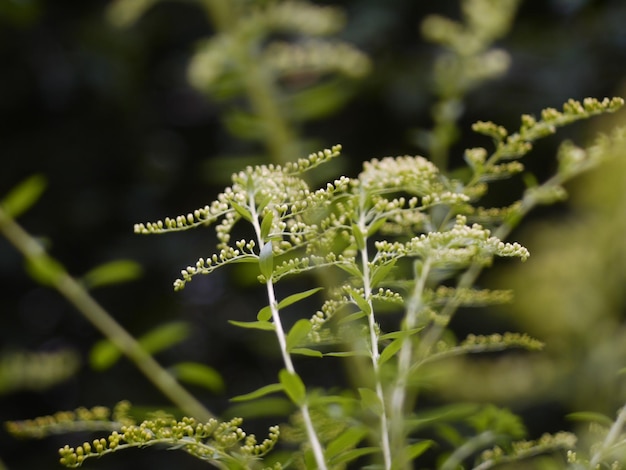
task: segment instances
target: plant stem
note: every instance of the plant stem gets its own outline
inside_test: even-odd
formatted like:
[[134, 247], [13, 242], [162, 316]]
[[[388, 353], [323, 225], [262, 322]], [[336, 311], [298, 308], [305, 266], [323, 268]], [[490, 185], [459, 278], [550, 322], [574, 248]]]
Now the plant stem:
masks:
[[214, 417], [202, 404], [177, 382], [175, 378], [160, 365], [141, 346], [108, 312], [101, 307], [80, 283], [66, 272], [64, 268], [49, 256], [42, 246], [0, 207], [0, 231], [22, 254], [26, 260], [34, 265], [42, 263], [55, 264], [56, 269], [55, 275], [50, 277], [51, 285], [69, 301], [89, 321], [125, 355], [134, 363], [137, 367], [159, 390], [185, 413], [204, 422]]
[[620, 411], [617, 418], [611, 427], [604, 440], [592, 457], [589, 464], [589, 469], [594, 469], [598, 467], [605, 456], [605, 452], [610, 449], [620, 436], [626, 422], [626, 405]]
[[[275, 164], [283, 164], [292, 160], [297, 153], [297, 140], [294, 131], [285, 117], [280, 106], [280, 98], [270, 71], [263, 65], [263, 61], [258, 54], [258, 45], [254, 43], [259, 39], [253, 36], [241, 38], [241, 42], [237, 44], [235, 61], [251, 107], [257, 118], [264, 126], [262, 140], [271, 159]], [[203, 0], [203, 4], [216, 29], [218, 34], [228, 34], [236, 31], [238, 18], [242, 15], [236, 9], [236, 3], [231, 0]]]
[[[291, 359], [290, 353], [287, 348], [286, 334], [283, 328], [277, 301], [275, 293], [274, 284], [270, 276], [266, 281], [266, 285], [267, 295], [274, 325], [274, 329], [279, 345], [285, 368], [290, 374], [296, 374], [295, 368]], [[312, 449], [318, 470], [326, 470], [327, 468], [324, 456], [324, 452], [320, 443], [311, 418], [308, 406], [304, 403], [298, 405], [305, 425], [309, 442]], [[257, 239], [260, 249], [267, 243], [272, 243], [272, 241], [263, 239], [259, 222], [259, 214], [257, 210], [255, 199], [255, 195], [253, 191], [249, 191], [248, 196], [249, 197], [248, 204], [251, 216], [251, 220]]]
[[[394, 454], [403, 452], [406, 447], [404, 425], [405, 418], [404, 413], [406, 406], [406, 390], [409, 373], [413, 360], [414, 351], [412, 338], [408, 336], [404, 338], [399, 354], [398, 363], [398, 369], [394, 383], [391, 401], [392, 441]], [[404, 324], [405, 331], [409, 331], [417, 326], [418, 315], [423, 305], [422, 297], [430, 270], [430, 261], [427, 259], [420, 268], [407, 309]]]
[[383, 387], [381, 382], [379, 361], [380, 355], [378, 344], [378, 330], [372, 302], [372, 291], [370, 278], [369, 257], [367, 245], [367, 225], [365, 219], [365, 198], [361, 197], [361, 204], [360, 217], [358, 226], [363, 238], [363, 246], [360, 250], [362, 270], [364, 297], [369, 307], [369, 311], [367, 315], [370, 338], [371, 359], [375, 380], [375, 389], [382, 408], [380, 419], [381, 446], [383, 454], [384, 466], [385, 469], [390, 469], [392, 464], [391, 450], [389, 436], [389, 426], [387, 414], [387, 407]]

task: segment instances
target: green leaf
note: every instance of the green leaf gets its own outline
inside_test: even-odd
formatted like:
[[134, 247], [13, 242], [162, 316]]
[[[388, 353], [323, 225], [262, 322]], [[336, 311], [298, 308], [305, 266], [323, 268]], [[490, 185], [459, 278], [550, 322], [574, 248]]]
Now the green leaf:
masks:
[[381, 416], [383, 411], [383, 407], [381, 402], [377, 394], [373, 390], [366, 388], [359, 388], [358, 391], [360, 395], [361, 399], [361, 403], [364, 408], [373, 412], [377, 416]]
[[352, 232], [354, 236], [358, 251], [359, 250], [363, 250], [366, 246], [365, 237], [363, 233], [358, 225], [354, 223], [352, 223]]
[[278, 304], [278, 309], [282, 309], [297, 302], [313, 295], [324, 288], [319, 287], [291, 295], [282, 300]]
[[252, 329], [256, 329], [266, 331], [275, 331], [275, 325], [267, 321], [258, 321], [246, 322], [229, 320], [229, 323], [242, 328]]
[[371, 314], [372, 312], [370, 304], [367, 301], [357, 290], [353, 289], [349, 289], [349, 292], [352, 299], [363, 312], [367, 315]]
[[321, 351], [316, 350], [308, 348], [292, 348], [289, 352], [292, 354], [304, 355], [305, 356], [322, 358], [324, 356]]
[[151, 354], [157, 353], [185, 340], [189, 336], [190, 330], [189, 324], [185, 322], [180, 321], [178, 322], [170, 322], [156, 327], [147, 333], [139, 337], [138, 341], [145, 351]]
[[106, 339], [98, 341], [93, 345], [89, 354], [89, 362], [92, 368], [97, 371], [102, 371], [108, 369], [118, 361], [121, 356], [121, 351], [112, 343]]
[[374, 268], [371, 277], [371, 287], [373, 288], [377, 287], [380, 282], [385, 280], [396, 264], [395, 258], [393, 261], [383, 264]]
[[272, 311], [270, 306], [266, 306], [259, 310], [257, 314], [257, 320], [259, 320], [259, 322], [265, 322], [269, 321], [272, 317]]
[[406, 457], [409, 462], [413, 461], [425, 452], [435, 444], [435, 442], [431, 440], [422, 440], [411, 445], [406, 448]]
[[119, 283], [136, 279], [142, 274], [142, 269], [140, 265], [134, 261], [130, 260], [116, 260], [101, 265], [88, 271], [82, 278], [84, 284], [90, 289], [110, 284]]
[[359, 311], [352, 313], [340, 319], [339, 323], [341, 324], [348, 323], [355, 321], [366, 316], [366, 314], [362, 311]]
[[367, 436], [368, 432], [367, 428], [355, 427], [350, 427], [327, 445], [325, 455], [326, 459], [329, 461], [344, 451], [352, 449]]
[[410, 336], [423, 330], [425, 327], [418, 327], [407, 331], [396, 331], [392, 332], [379, 336], [379, 341], [387, 340], [391, 340], [405, 337]]
[[204, 364], [193, 362], [181, 362], [169, 368], [173, 373], [176, 378], [183, 382], [203, 387], [215, 393], [221, 393], [224, 389], [224, 383], [220, 374], [214, 369]]
[[572, 420], [579, 421], [583, 421], [588, 422], [597, 423], [610, 428], [614, 421], [609, 417], [603, 414], [597, 412], [585, 411], [581, 411], [567, 414], [567, 418]]
[[272, 242], [270, 241], [264, 244], [260, 251], [259, 256], [259, 266], [261, 274], [267, 279], [270, 280], [273, 272], [273, 264], [274, 258], [272, 246]]
[[368, 352], [363, 350], [364, 351], [350, 351], [334, 352], [324, 353], [324, 356], [335, 357], [369, 357], [369, 353]]
[[369, 237], [376, 233], [385, 223], [387, 219], [383, 217], [377, 219], [372, 223], [368, 226], [367, 235]]
[[240, 216], [249, 222], [252, 222], [252, 216], [249, 210], [243, 206], [232, 200], [229, 201], [230, 204]]
[[273, 222], [274, 214], [272, 211], [269, 211], [263, 218], [261, 225], [261, 239], [266, 241], [271, 230]]
[[252, 392], [242, 395], [237, 396], [230, 399], [230, 401], [238, 402], [251, 400], [265, 396], [269, 394], [279, 392], [284, 390], [283, 384], [279, 383], [264, 386]]
[[46, 185], [46, 180], [43, 175], [37, 174], [31, 176], [20, 183], [7, 194], [0, 204], [9, 217], [16, 218], [26, 211], [38, 200], [45, 189]]
[[[332, 462], [333, 466], [339, 468], [343, 468], [343, 464], [346, 464], [366, 455], [368, 455], [381, 452], [379, 447], [361, 447], [363, 448], [352, 449], [342, 453], [335, 457]], [[370, 466], [366, 468], [376, 468], [378, 467]]]
[[287, 351], [289, 351], [302, 341], [308, 334], [311, 330], [312, 326], [310, 321], [306, 319], [301, 319], [296, 322], [288, 333], [286, 341], [286, 345]]
[[238, 403], [228, 408], [221, 416], [227, 418], [243, 416], [247, 419], [251, 419], [280, 416], [288, 416], [293, 410], [294, 404], [284, 396], [271, 397], [261, 398], [252, 402], [244, 402]]
[[35, 281], [43, 285], [54, 285], [62, 275], [66, 273], [64, 266], [53, 258], [44, 253], [34, 258], [28, 259], [27, 258], [25, 266], [28, 273]]
[[[150, 354], [155, 354], [172, 346], [186, 339], [189, 334], [189, 325], [185, 322], [171, 322], [159, 326], [138, 338], [138, 341], [144, 350]], [[101, 371], [113, 366], [121, 356], [119, 349], [107, 338], [96, 343], [92, 348], [90, 352], [90, 361], [91, 367], [95, 370]]]
[[380, 355], [378, 363], [379, 365], [383, 364], [393, 357], [400, 349], [404, 341], [404, 338], [399, 338], [394, 340], [388, 345], [385, 348]]
[[300, 377], [295, 373], [290, 372], [283, 368], [279, 373], [279, 379], [288, 397], [297, 405], [303, 405], [306, 398], [306, 388]]

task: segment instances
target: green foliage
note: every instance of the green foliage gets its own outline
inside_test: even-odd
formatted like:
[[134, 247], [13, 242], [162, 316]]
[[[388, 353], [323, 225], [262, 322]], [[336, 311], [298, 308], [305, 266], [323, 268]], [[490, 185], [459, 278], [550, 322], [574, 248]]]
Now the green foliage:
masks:
[[[132, 262], [112, 262], [89, 271], [80, 284], [13, 220], [37, 199], [45, 186], [40, 176], [27, 180], [0, 203], [0, 231], [24, 253], [30, 274], [39, 282], [57, 288], [107, 336], [91, 350], [92, 367], [106, 370], [124, 353], [187, 415], [181, 419], [160, 411], [139, 422], [130, 417], [126, 401], [112, 411], [99, 407], [6, 424], [15, 436], [40, 438], [58, 432], [97, 431], [108, 434], [78, 446], [59, 449], [61, 465], [78, 468], [88, 459], [130, 448], [157, 446], [182, 450], [219, 469], [257, 468], [282, 437], [291, 445], [288, 456], [279, 453], [273, 467], [339, 469], [360, 465], [388, 470], [413, 468], [434, 461], [442, 470], [486, 469], [565, 450], [570, 468], [619, 467], [624, 460], [626, 408], [621, 408], [615, 420], [594, 414], [577, 415], [592, 420], [596, 438], [580, 442], [570, 433], [547, 434], [535, 440], [524, 440], [527, 432], [520, 418], [507, 409], [491, 404], [458, 403], [426, 409], [419, 399], [439, 384], [437, 375], [459, 357], [519, 349], [525, 354], [544, 350], [544, 343], [523, 332], [469, 334], [459, 340], [449, 325], [460, 308], [509, 303], [512, 291], [478, 288], [477, 277], [501, 257], [527, 261], [530, 251], [519, 243], [505, 241], [528, 212], [539, 205], [556, 203], [568, 197], [564, 184], [611, 156], [609, 149], [624, 142], [624, 132], [619, 129], [584, 148], [566, 140], [558, 149], [556, 174], [540, 183], [521, 163], [535, 142], [574, 122], [618, 110], [625, 102], [620, 98], [568, 100], [560, 111], [546, 107], [538, 117], [523, 114], [519, 129], [512, 132], [492, 122], [478, 121], [471, 129], [492, 140], [493, 150], [478, 146], [464, 150], [465, 170], [448, 172], [448, 152], [459, 134], [456, 123], [463, 111], [462, 98], [479, 85], [502, 74], [509, 64], [508, 54], [491, 46], [509, 30], [518, 1], [463, 0], [461, 23], [433, 15], [423, 25], [424, 36], [445, 47], [435, 64], [433, 83], [438, 102], [433, 108], [434, 130], [420, 135], [431, 159], [408, 155], [368, 160], [356, 177], [339, 176], [322, 185], [311, 184], [310, 174], [340, 156], [340, 145], [294, 160], [293, 155], [303, 155], [301, 143], [294, 137], [296, 124], [331, 113], [348, 95], [338, 77], [359, 78], [369, 71], [369, 60], [352, 46], [329, 37], [339, 32], [344, 21], [340, 10], [300, 1], [208, 1], [201, 4], [214, 21], [216, 35], [199, 43], [189, 65], [190, 84], [210, 96], [233, 103], [224, 114], [224, 124], [237, 138], [261, 142], [274, 163], [251, 165], [233, 174], [229, 185], [210, 203], [187, 214], [134, 225], [136, 234], [161, 234], [214, 226], [217, 248], [183, 269], [173, 288], [180, 292], [199, 275], [208, 275], [237, 263], [247, 263], [267, 296], [254, 321], [231, 319], [229, 324], [274, 338], [282, 362], [270, 383], [232, 399], [236, 408], [258, 417], [277, 411], [292, 412], [288, 425], [269, 427], [269, 436], [260, 443], [241, 429], [242, 419], [217, 420], [179, 385], [176, 379], [220, 393], [225, 388], [220, 374], [208, 365], [185, 361], [163, 369], [150, 356], [186, 339], [188, 326], [180, 321], [155, 327], [136, 341], [88, 296], [86, 289], [134, 278], [140, 272]], [[346, 364], [351, 373], [344, 387], [317, 388], [310, 384], [299, 356], [315, 358], [331, 369]], [[155, 1], [118, 0], [109, 7], [109, 20], [118, 26], [131, 26]], [[521, 176], [527, 186], [505, 206], [482, 207], [493, 184]], [[295, 278], [316, 279], [320, 287], [277, 291], [277, 284]], [[311, 304], [324, 293], [320, 308], [311, 317]], [[314, 86], [289, 86], [303, 77]], [[249, 106], [240, 106], [240, 96], [247, 96]]]

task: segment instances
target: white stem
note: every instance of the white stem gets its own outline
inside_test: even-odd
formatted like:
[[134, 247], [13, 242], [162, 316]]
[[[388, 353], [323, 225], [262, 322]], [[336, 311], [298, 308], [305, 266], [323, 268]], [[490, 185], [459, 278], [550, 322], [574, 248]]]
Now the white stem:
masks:
[[379, 361], [380, 355], [378, 345], [378, 335], [372, 302], [369, 263], [369, 256], [367, 246], [367, 228], [364, 218], [364, 212], [362, 209], [359, 224], [359, 229], [363, 235], [364, 242], [363, 247], [360, 251], [363, 277], [364, 296], [369, 306], [368, 323], [370, 336], [372, 365], [374, 373], [376, 393], [381, 404], [382, 410], [380, 418], [381, 442], [381, 446], [383, 454], [384, 468], [387, 470], [391, 469], [392, 463], [389, 435], [389, 429], [384, 392], [380, 377], [380, 370]]
[[[392, 422], [394, 433], [394, 447], [395, 451], [399, 451], [405, 447], [404, 438], [404, 414], [406, 395], [406, 389], [409, 373], [412, 363], [414, 354], [413, 347], [413, 342], [410, 337], [406, 337], [403, 341], [399, 354], [398, 363], [398, 370], [395, 381], [391, 399], [391, 409]], [[405, 321], [405, 330], [409, 331], [417, 326], [418, 314], [423, 305], [422, 298], [426, 282], [430, 269], [430, 261], [426, 260], [423, 265], [415, 284], [408, 307], [407, 306]]]
[[593, 456], [590, 462], [589, 468], [594, 469], [599, 465], [604, 457], [604, 452], [612, 446], [622, 433], [624, 425], [626, 421], [626, 405], [620, 411], [616, 420], [611, 427], [598, 451]]
[[[267, 295], [275, 328], [275, 332], [279, 345], [284, 364], [287, 371], [292, 374], [296, 373], [291, 357], [287, 349], [286, 335], [282, 325], [273, 282], [270, 276], [266, 281], [266, 285]], [[327, 470], [324, 453], [313, 425], [309, 410], [307, 404], [303, 404], [299, 406], [306, 429], [309, 442], [313, 452], [318, 470]], [[251, 215], [251, 220], [259, 245], [259, 249], [263, 248], [265, 241], [262, 237], [260, 224], [258, 219], [259, 215], [257, 211], [254, 195], [251, 191], [249, 194], [249, 208]], [[271, 244], [271, 241], [266, 242]]]

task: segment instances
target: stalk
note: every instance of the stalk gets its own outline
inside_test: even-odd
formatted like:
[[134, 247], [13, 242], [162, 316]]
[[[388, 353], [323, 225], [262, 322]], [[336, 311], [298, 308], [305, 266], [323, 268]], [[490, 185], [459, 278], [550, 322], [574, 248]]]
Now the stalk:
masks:
[[166, 397], [186, 414], [204, 422], [215, 416], [208, 410], [194, 397], [166, 370], [149, 354], [144, 350], [134, 337], [125, 330], [88, 292], [76, 279], [69, 275], [61, 265], [48, 255], [42, 246], [0, 207], [0, 231], [22, 254], [29, 263], [48, 269], [50, 274], [47, 278], [52, 286], [72, 304], [89, 321], [126, 356], [134, 363], [137, 367]]

